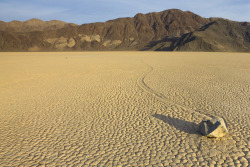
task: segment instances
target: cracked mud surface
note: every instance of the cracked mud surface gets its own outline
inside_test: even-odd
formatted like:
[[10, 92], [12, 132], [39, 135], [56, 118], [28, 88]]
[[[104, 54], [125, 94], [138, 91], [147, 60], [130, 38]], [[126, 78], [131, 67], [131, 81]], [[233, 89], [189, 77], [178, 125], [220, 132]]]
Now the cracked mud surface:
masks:
[[[0, 53], [0, 60], [0, 144], [0, 166], [93, 166], [216, 166], [248, 166], [250, 157], [249, 110], [250, 54], [240, 53], [189, 53], [147, 52], [84, 52], [80, 53]], [[209, 139], [200, 135], [197, 131], [198, 125], [204, 117], [213, 115], [221, 116], [226, 120], [230, 133], [222, 139]]]

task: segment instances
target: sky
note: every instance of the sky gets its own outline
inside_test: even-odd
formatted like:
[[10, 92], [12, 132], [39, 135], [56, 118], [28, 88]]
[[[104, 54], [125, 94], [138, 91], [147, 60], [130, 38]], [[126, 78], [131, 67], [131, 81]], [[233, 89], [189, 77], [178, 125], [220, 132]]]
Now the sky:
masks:
[[72, 23], [80, 24], [98, 22], [103, 22], [121, 17], [133, 17], [135, 14], [140, 13], [158, 12], [169, 9], [180, 9], [184, 11], [190, 11], [203, 17], [221, 17], [236, 21], [246, 21], [250, 22], [250, 0], [0, 0], [0, 20], [7, 22], [15, 20], [25, 21], [33, 18], [37, 18], [45, 21], [54, 20], [59, 20]]

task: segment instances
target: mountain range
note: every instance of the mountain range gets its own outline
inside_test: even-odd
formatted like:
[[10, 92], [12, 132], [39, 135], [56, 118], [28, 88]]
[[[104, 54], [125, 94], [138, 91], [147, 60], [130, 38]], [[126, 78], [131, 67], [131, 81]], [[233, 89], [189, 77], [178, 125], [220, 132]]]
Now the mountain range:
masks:
[[134, 17], [120, 18], [100, 23], [93, 23], [80, 25], [54, 20], [45, 22], [38, 19], [32, 19], [24, 22], [18, 21], [6, 22], [0, 21], [0, 51], [74, 51], [107, 50], [143, 50], [166, 51], [207, 51], [240, 52], [250, 52], [250, 22], [238, 22], [220, 18], [204, 18], [189, 11], [182, 11], [178, 9], [171, 9], [160, 12], [154, 12], [146, 14], [137, 13]]

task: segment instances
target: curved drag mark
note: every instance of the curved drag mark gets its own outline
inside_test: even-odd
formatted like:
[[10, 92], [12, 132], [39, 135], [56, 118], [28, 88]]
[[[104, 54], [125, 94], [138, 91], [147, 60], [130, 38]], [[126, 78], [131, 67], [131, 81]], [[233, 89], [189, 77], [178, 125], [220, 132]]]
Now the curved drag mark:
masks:
[[153, 71], [153, 67], [147, 64], [148, 68], [148, 70], [141, 76], [137, 79], [137, 83], [140, 88], [146, 92], [156, 97], [160, 100], [165, 103], [165, 102], [169, 103], [173, 105], [177, 105], [177, 106], [182, 108], [193, 113], [200, 115], [204, 117], [209, 118], [213, 117], [213, 115], [209, 115], [204, 113], [201, 113], [193, 109], [178, 103], [174, 102], [161, 93], [158, 92], [154, 90], [147, 85], [144, 80], [147, 75]]

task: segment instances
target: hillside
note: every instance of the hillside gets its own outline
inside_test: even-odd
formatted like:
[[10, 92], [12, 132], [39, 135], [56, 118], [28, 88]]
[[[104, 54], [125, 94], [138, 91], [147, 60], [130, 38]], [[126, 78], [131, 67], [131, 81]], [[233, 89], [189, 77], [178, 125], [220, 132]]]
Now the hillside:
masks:
[[227, 52], [225, 51], [232, 52], [250, 52], [250, 26], [236, 22], [231, 21], [227, 20], [219, 19], [204, 26], [198, 30], [183, 35], [179, 38], [177, 38], [172, 42], [166, 41], [162, 41], [157, 43], [149, 49], [153, 50], [164, 51], [164, 50], [173, 51], [213, 51], [217, 52], [220, 51]]
[[[172, 9], [160, 12], [156, 12], [145, 14], [140, 13], [131, 18], [120, 18], [102, 23], [98, 23], [84, 24], [79, 26], [72, 24], [65, 24], [59, 21], [53, 26], [44, 26], [47, 28], [35, 29], [36, 25], [38, 25], [43, 21], [35, 20], [30, 21], [24, 25], [31, 25], [24, 28], [17, 28], [11, 31], [10, 28], [0, 29], [0, 51], [73, 51], [96, 50], [158, 50], [177, 51], [181, 50], [192, 51], [248, 51], [249, 45], [249, 23], [242, 23], [226, 20], [215, 22], [219, 18], [204, 18], [188, 11], [185, 12], [177, 9]], [[228, 36], [224, 39], [222, 34], [228, 34]], [[228, 40], [226, 45], [222, 45], [225, 41], [223, 40]], [[232, 29], [235, 35], [230, 35]], [[201, 45], [203, 46], [197, 46], [200, 44], [199, 40], [202, 40]], [[236, 39], [239, 43], [234, 43]], [[221, 22], [225, 24], [223, 27]], [[216, 42], [212, 41], [216, 38]]]
[[195, 31], [185, 35], [179, 41], [176, 45], [176, 48], [173, 50], [180, 51], [193, 51], [191, 50], [200, 51], [233, 51], [231, 52], [244, 51], [249, 52], [250, 50], [250, 27], [240, 25], [234, 22], [227, 21], [223, 20], [218, 20], [201, 28], [199, 31]]

